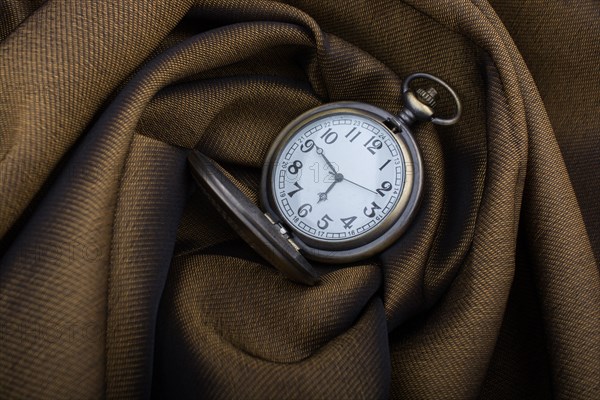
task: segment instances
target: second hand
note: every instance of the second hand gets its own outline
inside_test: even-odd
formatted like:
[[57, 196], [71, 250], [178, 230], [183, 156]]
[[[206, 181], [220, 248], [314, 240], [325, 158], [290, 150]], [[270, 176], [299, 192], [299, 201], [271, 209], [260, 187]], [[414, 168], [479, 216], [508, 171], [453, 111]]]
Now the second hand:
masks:
[[[350, 180], [349, 180], [345, 177], [344, 176], [343, 180], [355, 185], [370, 192], [374, 194], [378, 194], [378, 193], [359, 184]], [[336, 174], [334, 174], [330, 172], [330, 174], [334, 175]]]

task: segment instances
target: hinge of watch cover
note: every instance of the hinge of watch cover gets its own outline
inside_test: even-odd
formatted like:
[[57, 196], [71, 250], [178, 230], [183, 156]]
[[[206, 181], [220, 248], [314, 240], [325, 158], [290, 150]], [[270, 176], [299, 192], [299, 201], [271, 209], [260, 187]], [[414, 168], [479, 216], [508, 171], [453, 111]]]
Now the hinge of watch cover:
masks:
[[265, 217], [277, 228], [279, 232], [292, 246], [296, 251], [300, 251], [300, 249], [298, 245], [292, 240], [289, 233], [285, 227], [279, 222], [274, 221], [272, 217], [267, 213], [264, 213]]

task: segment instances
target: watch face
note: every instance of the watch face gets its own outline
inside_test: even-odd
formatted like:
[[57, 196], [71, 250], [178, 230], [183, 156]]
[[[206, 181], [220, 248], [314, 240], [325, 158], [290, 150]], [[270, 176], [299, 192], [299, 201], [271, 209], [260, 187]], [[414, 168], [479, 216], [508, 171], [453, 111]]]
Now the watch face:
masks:
[[322, 249], [344, 249], [362, 246], [384, 233], [397, 220], [408, 201], [412, 188], [414, 169], [411, 155], [402, 139], [387, 127], [384, 119], [377, 115], [347, 106], [338, 108], [329, 106], [326, 110], [319, 108], [302, 116], [287, 127], [275, 145], [268, 168], [267, 181], [270, 201], [279, 216], [306, 243]]

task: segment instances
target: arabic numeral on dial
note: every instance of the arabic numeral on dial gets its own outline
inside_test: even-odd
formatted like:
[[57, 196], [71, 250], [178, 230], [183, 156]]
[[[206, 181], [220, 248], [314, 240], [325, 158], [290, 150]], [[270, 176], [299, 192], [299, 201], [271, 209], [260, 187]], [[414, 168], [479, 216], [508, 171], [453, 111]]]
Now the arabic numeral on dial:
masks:
[[317, 225], [320, 229], [325, 230], [329, 226], [329, 222], [333, 222], [333, 218], [332, 220], [326, 213], [317, 223]]
[[356, 130], [356, 128], [354, 126], [345, 136], [345, 138], [349, 138], [349, 141], [352, 142], [361, 134], [361, 131], [356, 132], [358, 133], [353, 134]]
[[374, 155], [375, 154], [377, 149], [378, 150], [380, 149], [384, 146], [383, 145], [382, 141], [375, 139], [375, 136], [373, 136], [362, 146], [366, 147], [369, 152]]
[[288, 196], [292, 197], [298, 192], [304, 189], [302, 187], [296, 182], [295, 181], [294, 186], [297, 187], [297, 190], [294, 190], [287, 193], [288, 195]]
[[388, 159], [379, 169], [381, 172], [391, 161], [391, 159]]
[[381, 188], [380, 188], [376, 190], [379, 195], [383, 197], [385, 196], [385, 193], [383, 192], [387, 192], [391, 190], [392, 189], [392, 185], [389, 181], [385, 181], [381, 184]]
[[355, 216], [350, 216], [352, 217], [342, 218], [340, 219], [344, 225], [343, 227], [346, 229], [350, 229], [352, 227], [352, 223], [358, 218]]
[[378, 210], [382, 208], [374, 202], [371, 203], [371, 208], [370, 212], [366, 212], [368, 211], [368, 207], [364, 207], [363, 213], [364, 213], [366, 217], [372, 218], [375, 216], [376, 212], [375, 210]]
[[314, 141], [311, 139], [308, 140], [300, 146], [300, 150], [305, 153], [306, 153], [313, 149], [315, 145]]
[[305, 217], [311, 212], [313, 207], [308, 203], [306, 203], [299, 207], [297, 214], [301, 217]]
[[324, 141], [326, 144], [332, 144], [337, 140], [338, 136], [338, 135], [335, 131], [334, 133], [330, 127], [324, 134], [320, 136]]
[[295, 160], [288, 168], [288, 172], [291, 174], [296, 175], [302, 167], [303, 165], [301, 161], [297, 160]]

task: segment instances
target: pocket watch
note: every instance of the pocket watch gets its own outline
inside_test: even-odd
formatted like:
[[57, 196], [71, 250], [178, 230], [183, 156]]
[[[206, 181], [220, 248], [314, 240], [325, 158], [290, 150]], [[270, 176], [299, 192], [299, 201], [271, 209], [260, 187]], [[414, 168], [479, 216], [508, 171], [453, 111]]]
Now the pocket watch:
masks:
[[[215, 162], [196, 150], [190, 152], [189, 160], [193, 176], [215, 206], [241, 237], [264, 258], [294, 281], [311, 285], [318, 282], [320, 276], [306, 259], [326, 263], [347, 263], [374, 256], [395, 242], [407, 228], [417, 212], [424, 182], [421, 155], [410, 128], [418, 121], [428, 121], [440, 125], [455, 124], [461, 115], [461, 103], [455, 91], [441, 79], [427, 73], [415, 73], [405, 79], [402, 88], [404, 107], [397, 116], [367, 103], [345, 101], [329, 103], [307, 111], [289, 123], [272, 143], [263, 167], [260, 191], [261, 210], [252, 203], [226, 176]], [[455, 114], [447, 119], [434, 116], [435, 98], [438, 92], [433, 88], [412, 90], [408, 84], [418, 77], [434, 81], [454, 98]]]

